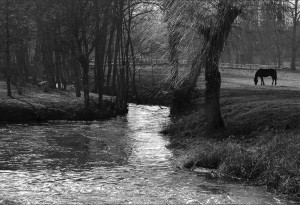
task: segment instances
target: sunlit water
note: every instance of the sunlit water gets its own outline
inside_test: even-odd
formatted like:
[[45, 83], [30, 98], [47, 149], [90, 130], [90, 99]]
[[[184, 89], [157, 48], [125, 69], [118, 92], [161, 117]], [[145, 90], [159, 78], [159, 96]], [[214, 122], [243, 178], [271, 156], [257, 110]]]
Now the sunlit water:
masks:
[[165, 147], [168, 143], [168, 138], [158, 133], [164, 124], [168, 123], [169, 109], [164, 107], [130, 105], [128, 115], [123, 117], [102, 122], [57, 122], [35, 125], [6, 125], [0, 127], [0, 204], [18, 203], [25, 204], [162, 204], [288, 204], [288, 202], [280, 200], [266, 193], [263, 189], [209, 180], [192, 172], [178, 170], [172, 163], [172, 153]]

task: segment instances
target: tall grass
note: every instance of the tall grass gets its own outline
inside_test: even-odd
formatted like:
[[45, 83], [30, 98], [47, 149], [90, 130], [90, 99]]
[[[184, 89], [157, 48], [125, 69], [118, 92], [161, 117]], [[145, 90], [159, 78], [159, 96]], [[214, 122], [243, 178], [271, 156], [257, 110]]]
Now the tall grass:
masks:
[[219, 176], [234, 179], [241, 179], [247, 181], [252, 184], [266, 186], [267, 190], [275, 192], [278, 194], [285, 194], [300, 199], [300, 136], [294, 133], [285, 134], [283, 133], [272, 136], [270, 132], [268, 135], [260, 136], [256, 138], [255, 143], [246, 143], [240, 142], [230, 139], [219, 141], [205, 138], [194, 140], [193, 145], [187, 150], [183, 151], [176, 161], [178, 165], [186, 168], [201, 167], [212, 169], [216, 169]]
[[299, 94], [287, 97], [287, 91], [281, 90], [275, 90], [270, 94], [266, 91], [257, 91], [252, 93], [238, 90], [237, 92], [223, 91], [224, 96], [222, 100], [222, 113], [227, 125], [227, 129], [213, 134], [205, 132], [205, 124], [203, 111], [200, 107], [187, 114], [175, 117], [170, 125], [164, 129], [164, 133], [170, 135], [170, 144], [168, 147], [174, 150], [177, 155], [177, 165], [186, 168], [204, 167], [205, 168], [215, 169], [218, 176], [244, 180], [252, 184], [261, 185], [265, 186], [268, 190], [280, 194], [284, 194], [300, 200], [300, 117]]

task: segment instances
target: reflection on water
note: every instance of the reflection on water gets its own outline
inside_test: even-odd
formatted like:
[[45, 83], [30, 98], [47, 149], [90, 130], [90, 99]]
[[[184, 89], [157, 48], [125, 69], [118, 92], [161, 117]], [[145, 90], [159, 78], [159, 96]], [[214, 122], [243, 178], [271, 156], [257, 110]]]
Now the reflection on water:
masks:
[[107, 121], [101, 122], [56, 122], [34, 125], [8, 125], [0, 127], [0, 201], [5, 200], [23, 204], [101, 204], [105, 203], [112, 204], [128, 203], [142, 204], [222, 204], [226, 203], [245, 204], [287, 204], [287, 202], [281, 201], [264, 192], [260, 189], [251, 187], [245, 187], [239, 184], [225, 184], [220, 181], [210, 181], [193, 173], [179, 170], [172, 166], [172, 153], [165, 147], [169, 140], [159, 134], [162, 126], [168, 122], [169, 109], [165, 107], [130, 105], [128, 115]]

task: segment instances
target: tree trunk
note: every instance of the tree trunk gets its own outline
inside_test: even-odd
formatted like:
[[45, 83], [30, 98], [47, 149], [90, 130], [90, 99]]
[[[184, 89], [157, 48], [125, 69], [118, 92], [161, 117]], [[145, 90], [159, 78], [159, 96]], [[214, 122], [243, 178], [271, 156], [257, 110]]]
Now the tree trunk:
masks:
[[120, 37], [121, 37], [120, 42], [120, 46], [119, 61], [120, 69], [118, 81], [118, 93], [117, 98], [119, 98], [119, 103], [121, 104], [117, 105], [122, 109], [123, 109], [125, 100], [125, 90], [126, 85], [125, 80], [126, 82], [125, 73], [125, 53], [124, 49], [125, 49], [124, 43], [123, 34], [122, 24], [120, 24], [121, 28], [121, 32]]
[[[118, 59], [120, 46], [119, 43], [120, 45], [120, 40], [117, 40], [120, 38], [119, 34], [117, 34], [117, 38], [115, 45], [114, 59], [113, 68], [112, 83], [111, 90], [113, 95], [115, 94], [116, 90], [116, 84], [118, 72]], [[118, 33], [120, 31], [116, 32]]]
[[[124, 25], [124, 26], [126, 29], [127, 30], [123, 29], [124, 37], [125, 50], [124, 54], [125, 68], [125, 81], [124, 100], [127, 104], [128, 100], [129, 91], [130, 79], [130, 56], [129, 52], [130, 50], [131, 34], [132, 16], [130, 1], [128, 1], [128, 6], [127, 4], [128, 10], [127, 19]], [[127, 32], [127, 36], [126, 34], [125, 32]], [[127, 21], [127, 25], [126, 23]]]
[[130, 47], [132, 60], [132, 86], [133, 92], [136, 98], [138, 98], [138, 95], [136, 87], [136, 65], [135, 56], [133, 43], [131, 37], [129, 39], [130, 43]]
[[81, 77], [80, 66], [76, 59], [74, 47], [71, 51], [72, 66], [74, 70], [75, 85], [76, 97], [81, 97]]
[[112, 70], [113, 65], [112, 64], [112, 60], [113, 54], [112, 49], [113, 43], [115, 32], [115, 25], [112, 25], [111, 31], [110, 32], [110, 36], [108, 45], [107, 54], [107, 61], [108, 67], [107, 76], [106, 87], [108, 88], [110, 87], [110, 83]]
[[299, 14], [298, 13], [298, 1], [300, 0], [295, 0], [294, 6], [295, 5], [294, 9], [293, 24], [292, 38], [291, 55], [292, 56], [291, 61], [291, 70], [294, 71], [296, 70], [296, 61], [297, 49], [298, 47], [296, 37], [297, 39], [297, 27], [298, 23], [297, 18]]
[[178, 48], [180, 41], [182, 37], [179, 31], [178, 30], [179, 23], [175, 24], [177, 25], [168, 25], [168, 34], [169, 52], [169, 59], [171, 66], [171, 79], [170, 77], [171, 82], [175, 82], [178, 76], [179, 62], [179, 52]]
[[55, 80], [55, 84], [56, 84], [59, 86], [56, 88], [61, 89], [61, 72], [62, 74], [61, 68], [62, 70], [61, 66], [62, 62], [61, 61], [61, 53], [57, 44], [56, 43], [56, 39], [55, 42], [55, 53], [54, 51], [55, 59], [55, 74], [56, 78]]
[[297, 51], [296, 40], [296, 26], [294, 26], [293, 30], [292, 39], [291, 54], [291, 69], [292, 71], [296, 70], [296, 55]]
[[205, 112], [206, 120], [208, 127], [209, 130], [217, 129], [226, 127], [225, 126], [221, 115], [220, 108], [220, 93], [221, 81], [221, 77], [220, 73], [218, 69], [218, 65], [214, 65], [210, 64], [211, 65], [206, 65], [206, 70], [205, 77], [206, 81], [205, 100]]
[[82, 56], [81, 55], [79, 60], [83, 71], [82, 76], [82, 80], [84, 96], [84, 100], [85, 108], [89, 108], [90, 103], [89, 94], [89, 61], [86, 57]]
[[225, 45], [225, 43], [230, 32], [233, 23], [236, 18], [241, 12], [241, 10], [234, 7], [229, 3], [220, 4], [216, 26], [211, 29], [210, 32], [208, 46], [205, 52], [205, 79], [206, 83], [205, 100], [205, 114], [207, 125], [209, 130], [221, 129], [225, 127], [221, 114], [220, 107], [220, 98], [221, 76], [219, 70], [219, 60]]
[[276, 48], [277, 64], [277, 68], [280, 68], [282, 65], [282, 53], [280, 45], [280, 34], [277, 30], [276, 35], [276, 43], [275, 41]]
[[118, 69], [117, 71], [118, 65], [118, 58], [120, 50], [120, 41], [122, 37], [122, 16], [119, 16], [117, 20], [116, 27], [117, 30], [116, 37], [114, 52], [114, 57], [113, 70], [112, 87], [111, 89], [113, 94], [115, 94], [116, 90], [116, 81], [117, 75]]
[[7, 96], [12, 97], [11, 88], [11, 76], [10, 59], [10, 37], [9, 26], [9, 2], [10, 1], [6, 0], [6, 48], [5, 52], [6, 56], [6, 78], [7, 92]]
[[[97, 69], [97, 80], [98, 86], [97, 84], [98, 96], [98, 104], [99, 108], [103, 108], [103, 93], [104, 79], [104, 75], [106, 47], [106, 41], [108, 29], [108, 16], [107, 18], [108, 13], [108, 9], [104, 8], [104, 18], [101, 30], [99, 30], [99, 26], [100, 21], [99, 17], [99, 13], [97, 11], [96, 21], [98, 25], [97, 26], [97, 34], [95, 51], [95, 55], [97, 62], [97, 64], [95, 64], [95, 69]], [[98, 8], [98, 5], [96, 0], [96, 8]], [[106, 7], [109, 5], [104, 5], [102, 6]]]
[[69, 67], [67, 61], [67, 55], [66, 51], [62, 51], [64, 52], [61, 52], [61, 79], [63, 87], [63, 90], [67, 90], [67, 83], [69, 82], [70, 76]]

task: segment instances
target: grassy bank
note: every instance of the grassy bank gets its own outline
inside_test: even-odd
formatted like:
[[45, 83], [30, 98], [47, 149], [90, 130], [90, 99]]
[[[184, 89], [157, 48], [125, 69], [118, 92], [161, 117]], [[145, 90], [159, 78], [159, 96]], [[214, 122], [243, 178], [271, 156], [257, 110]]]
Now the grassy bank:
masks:
[[[222, 73], [221, 110], [227, 129], [216, 133], [206, 133], [205, 126], [203, 106], [203, 98], [200, 98], [195, 101], [195, 109], [184, 114], [173, 117], [173, 123], [166, 127], [163, 132], [169, 135], [171, 140], [169, 147], [177, 156], [177, 166], [184, 168], [196, 169], [199, 167], [214, 169], [209, 176], [216, 177], [225, 177], [247, 181], [252, 184], [261, 185], [265, 186], [267, 190], [284, 195], [300, 200], [300, 87], [299, 83], [300, 73], [294, 73], [278, 72], [278, 86], [270, 86], [272, 79], [265, 79], [267, 86], [253, 86], [253, 71], [247, 71], [225, 70]], [[201, 78], [199, 82], [200, 92], [203, 92], [203, 83]]]
[[28, 83], [22, 90], [22, 95], [18, 94], [15, 86], [12, 86], [12, 93], [13, 97], [7, 97], [6, 90], [6, 86], [4, 81], [0, 81], [0, 114], [1, 112], [0, 121], [3, 122], [20, 122], [35, 121], [58, 120], [96, 120], [109, 118], [117, 114], [114, 109], [114, 103], [109, 97], [105, 97], [105, 107], [100, 111], [97, 106], [97, 95], [93, 94], [90, 95], [91, 101], [91, 105], [89, 109], [85, 109], [83, 96], [78, 99], [75, 95], [75, 90], [69, 90], [65, 91], [59, 90], [50, 90], [47, 92], [43, 92], [43, 89]]

